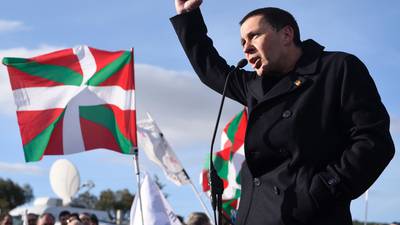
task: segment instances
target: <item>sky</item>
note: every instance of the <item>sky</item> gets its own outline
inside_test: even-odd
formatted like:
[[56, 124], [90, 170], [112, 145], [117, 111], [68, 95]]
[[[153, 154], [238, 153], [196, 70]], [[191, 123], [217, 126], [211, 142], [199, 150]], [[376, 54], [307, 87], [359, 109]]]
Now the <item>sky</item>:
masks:
[[[135, 49], [136, 94], [138, 118], [144, 118], [145, 112], [150, 112], [199, 190], [199, 175], [209, 147], [219, 104], [220, 96], [200, 83], [184, 54], [169, 20], [175, 13], [174, 0], [164, 1], [121, 0], [115, 1], [83, 0], [55, 1], [46, 0], [30, 1], [15, 0], [2, 2], [0, 10], [0, 57], [30, 57], [56, 50], [84, 44], [109, 51]], [[400, 31], [397, 26], [400, 19], [400, 2], [395, 0], [382, 1], [362, 0], [347, 1], [305, 0], [292, 1], [286, 0], [275, 1], [247, 0], [204, 0], [201, 9], [215, 46], [230, 64], [234, 64], [243, 57], [240, 45], [238, 21], [248, 12], [259, 7], [272, 6], [286, 9], [294, 15], [300, 27], [302, 40], [313, 39], [331, 51], [344, 51], [354, 54], [366, 64], [375, 82], [391, 118], [391, 133], [396, 146], [400, 147], [400, 92], [398, 87], [400, 70]], [[48, 175], [52, 163], [58, 159], [64, 158], [73, 162], [79, 171], [82, 183], [91, 180], [96, 184], [91, 193], [97, 194], [106, 189], [118, 190], [126, 188], [135, 193], [137, 186], [132, 157], [102, 150], [67, 156], [47, 156], [41, 162], [25, 163], [8, 75], [4, 66], [0, 66], [0, 178], [8, 178], [18, 183], [32, 185], [35, 197], [46, 196], [57, 197], [51, 189]], [[399, 221], [400, 195], [400, 157], [397, 153], [388, 167], [370, 189], [369, 196], [368, 221], [386, 222]], [[140, 154], [140, 166], [142, 170], [157, 175], [166, 186], [163, 191], [169, 194], [168, 199], [176, 213], [186, 217], [190, 212], [203, 210], [190, 186], [177, 186], [166, 179], [161, 170], [148, 160], [144, 154]], [[232, 101], [227, 101], [220, 124], [225, 124], [233, 115], [241, 110], [242, 106]], [[364, 220], [364, 197], [352, 201], [351, 208], [353, 219]]]

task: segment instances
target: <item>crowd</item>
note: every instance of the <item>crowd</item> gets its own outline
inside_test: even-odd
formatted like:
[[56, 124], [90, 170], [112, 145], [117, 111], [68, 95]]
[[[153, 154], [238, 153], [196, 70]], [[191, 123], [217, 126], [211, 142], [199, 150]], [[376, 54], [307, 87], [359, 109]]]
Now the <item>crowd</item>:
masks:
[[[71, 213], [68, 211], [63, 211], [59, 213], [58, 218], [60, 222], [60, 225], [99, 225], [98, 219], [96, 215], [83, 212], [84, 213]], [[32, 213], [28, 213], [26, 218], [27, 222], [27, 225], [55, 225], [56, 219], [53, 214], [44, 212], [46, 213], [39, 215]], [[7, 214], [0, 215], [0, 225], [13, 225], [13, 221], [11, 215]]]
[[[98, 219], [96, 215], [83, 212], [84, 213], [71, 213], [68, 211], [63, 211], [58, 214], [59, 225], [99, 225]], [[32, 213], [28, 213], [26, 218], [27, 222], [27, 225], [55, 225], [57, 219], [50, 213], [44, 213], [39, 215]], [[184, 221], [183, 217], [179, 216], [177, 217], [182, 223], [184, 225], [212, 225], [209, 219], [205, 213], [195, 212], [190, 214], [186, 222]], [[12, 215], [6, 214], [2, 214], [0, 217], [0, 225], [13, 225]]]
[[[90, 214], [85, 212], [81, 213], [71, 213], [68, 211], [63, 211], [58, 214], [59, 225], [99, 225], [98, 219], [95, 214]], [[55, 217], [50, 213], [44, 213], [39, 215], [32, 213], [27, 213], [27, 225], [55, 225], [56, 221]], [[206, 214], [201, 212], [192, 212], [188, 217], [186, 222], [182, 216], [178, 216], [178, 220], [179, 219], [183, 225], [210, 225], [212, 224], [210, 220]], [[0, 217], [0, 225], [13, 225], [12, 215], [6, 214], [2, 214]], [[394, 222], [389, 225], [400, 225], [400, 222]], [[229, 223], [225, 224], [228, 225]]]

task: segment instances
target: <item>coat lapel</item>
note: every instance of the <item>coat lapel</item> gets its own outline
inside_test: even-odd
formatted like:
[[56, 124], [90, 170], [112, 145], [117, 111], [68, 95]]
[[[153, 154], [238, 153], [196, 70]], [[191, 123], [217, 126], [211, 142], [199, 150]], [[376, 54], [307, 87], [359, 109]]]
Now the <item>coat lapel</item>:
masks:
[[251, 94], [252, 92], [253, 97], [257, 99], [258, 104], [266, 102], [292, 92], [301, 87], [306, 83], [307, 79], [306, 77], [293, 75], [288, 75], [281, 79], [277, 84], [272, 87], [270, 91], [263, 95], [262, 88], [262, 83], [261, 81], [257, 82], [253, 82], [250, 86]]
[[273, 86], [271, 90], [269, 91], [262, 97], [261, 102], [264, 102], [278, 97], [288, 93], [294, 90], [297, 86], [293, 84], [292, 78], [293, 80], [292, 76], [288, 75], [283, 78], [274, 86]]

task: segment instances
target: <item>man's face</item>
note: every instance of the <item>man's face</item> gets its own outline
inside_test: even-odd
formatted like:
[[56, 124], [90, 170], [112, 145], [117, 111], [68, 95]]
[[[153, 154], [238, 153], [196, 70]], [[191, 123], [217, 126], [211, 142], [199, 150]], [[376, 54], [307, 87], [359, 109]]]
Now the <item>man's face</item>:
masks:
[[90, 225], [90, 222], [91, 220], [89, 216], [85, 214], [80, 214], [79, 217], [80, 221], [81, 219], [82, 224], [86, 225]]
[[61, 225], [66, 225], [67, 223], [68, 218], [69, 220], [70, 215], [66, 214], [67, 215], [60, 216], [59, 220], [60, 220]]
[[241, 42], [245, 56], [249, 63], [260, 77], [270, 72], [281, 72], [282, 68], [282, 64], [283, 54], [284, 48], [283, 37], [280, 31], [276, 31], [270, 24], [265, 21], [262, 15], [257, 15], [250, 17], [242, 24], [240, 29], [241, 37]]
[[5, 216], [1, 222], [1, 225], [12, 225], [13, 224], [12, 217], [7, 215], [8, 216]]
[[38, 217], [37, 219], [37, 216], [30, 214], [29, 213], [27, 217], [28, 221], [28, 225], [36, 225], [37, 221]]
[[54, 225], [55, 223], [54, 219], [50, 216], [48, 215], [43, 216], [45, 217], [39, 218], [38, 223], [38, 225]]

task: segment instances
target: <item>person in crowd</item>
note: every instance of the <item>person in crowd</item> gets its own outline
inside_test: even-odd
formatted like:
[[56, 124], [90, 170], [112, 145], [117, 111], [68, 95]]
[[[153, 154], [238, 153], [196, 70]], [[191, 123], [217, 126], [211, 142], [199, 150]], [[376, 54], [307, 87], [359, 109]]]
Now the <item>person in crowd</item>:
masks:
[[190, 214], [186, 223], [186, 225], [211, 225], [210, 219], [208, 217], [205, 213], [199, 212], [194, 212]]
[[27, 215], [27, 219], [28, 225], [36, 225], [38, 220], [38, 217], [40, 217], [36, 214], [32, 213], [28, 213]]
[[67, 220], [68, 221], [67, 225], [83, 225], [83, 223], [78, 219], [74, 217]]
[[55, 223], [55, 217], [50, 213], [44, 212], [46, 213], [41, 214], [38, 219], [37, 224], [38, 225], [54, 225]]
[[12, 215], [11, 217], [11, 215], [7, 213], [4, 213], [0, 215], [0, 225], [13, 225]]
[[83, 225], [90, 225], [91, 221], [91, 216], [90, 214], [86, 212], [83, 212], [79, 214], [79, 218]]
[[68, 223], [73, 220], [75, 219], [80, 221], [79, 214], [77, 213], [71, 213], [67, 221], [67, 223]]
[[99, 221], [96, 215], [94, 214], [93, 213], [90, 217], [90, 225], [99, 225]]
[[60, 222], [61, 225], [67, 225], [67, 221], [69, 218], [71, 214], [68, 210], [64, 210], [60, 212], [58, 216], [58, 218]]

